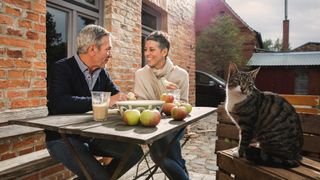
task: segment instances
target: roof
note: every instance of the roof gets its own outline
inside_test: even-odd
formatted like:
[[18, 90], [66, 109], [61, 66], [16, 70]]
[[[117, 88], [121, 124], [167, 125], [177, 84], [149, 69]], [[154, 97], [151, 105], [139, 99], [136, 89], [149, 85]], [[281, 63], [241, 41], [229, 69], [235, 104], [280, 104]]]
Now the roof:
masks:
[[314, 51], [312, 52], [293, 52], [273, 53], [254, 53], [252, 57], [250, 59], [247, 64], [249, 66], [315, 66], [320, 65], [320, 51]]

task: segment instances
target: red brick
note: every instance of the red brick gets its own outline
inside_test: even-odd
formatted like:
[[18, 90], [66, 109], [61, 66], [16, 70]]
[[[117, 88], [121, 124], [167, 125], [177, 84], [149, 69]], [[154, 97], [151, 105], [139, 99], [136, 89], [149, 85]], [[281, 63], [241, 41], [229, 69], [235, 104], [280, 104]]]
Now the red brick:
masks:
[[36, 73], [34, 77], [42, 79], [45, 79], [47, 75], [47, 72], [45, 71], [36, 71]]
[[17, 36], [21, 37], [22, 35], [22, 34], [21, 30], [17, 30], [10, 28], [9, 29], [8, 27], [7, 32], [8, 35]]
[[22, 149], [24, 150], [19, 151], [19, 156], [33, 152], [34, 152], [34, 147], [29, 147], [31, 148]]
[[6, 53], [6, 48], [0, 48], [0, 55], [2, 55]]
[[[46, 49], [46, 45], [43, 43], [34, 43], [34, 49], [37, 51], [41, 50], [39, 51], [44, 50]], [[38, 37], [37, 36], [37, 38], [38, 38]]]
[[45, 97], [47, 93], [47, 91], [45, 90], [31, 90], [29, 91], [28, 92], [28, 97]]
[[27, 58], [35, 58], [36, 56], [36, 52], [27, 50], [24, 52], [24, 57]]
[[3, 14], [0, 14], [0, 24], [5, 24], [12, 25], [14, 21], [13, 17], [10, 17]]
[[44, 15], [40, 15], [40, 22], [41, 24], [45, 24], [46, 22], [46, 16]]
[[6, 60], [0, 59], [0, 67], [13, 68], [14, 66], [14, 60], [10, 59], [11, 60]]
[[14, 60], [15, 67], [18, 68], [31, 68], [32, 67], [32, 63], [29, 61], [20, 60], [16, 60], [15, 62]]
[[27, 20], [19, 20], [18, 24], [19, 24], [20, 27], [31, 28], [31, 21]]
[[5, 153], [9, 151], [9, 145], [7, 144], [0, 144], [0, 155]]
[[13, 38], [5, 36], [0, 36], [0, 44], [5, 45], [20, 47], [25, 47], [29, 48], [31, 45], [31, 44], [28, 40], [18, 39]]
[[9, 14], [16, 16], [21, 16], [21, 11], [18, 9], [12, 8], [7, 6], [5, 9], [5, 11], [8, 15]]
[[32, 12], [27, 12], [27, 16], [26, 19], [29, 19], [34, 21], [38, 21], [39, 19], [39, 14]]
[[46, 69], [47, 65], [46, 66], [46, 62], [34, 62], [33, 65], [34, 63], [34, 68], [37, 69]]
[[6, 71], [2, 70], [0, 70], [0, 78], [4, 79], [6, 76]]
[[22, 8], [23, 9], [30, 9], [31, 7], [31, 3], [27, 1], [23, 0], [1, 0], [3, 1], [13, 5], [15, 5]]
[[46, 80], [37, 80], [33, 81], [32, 87], [35, 88], [46, 88]]
[[31, 40], [38, 40], [39, 36], [38, 38], [38, 33], [30, 31], [29, 30], [26, 34], [27, 38]]
[[32, 9], [37, 12], [44, 13], [46, 13], [46, 6], [45, 5], [47, 4], [43, 3], [38, 3], [34, 1], [33, 1], [32, 5]]
[[35, 146], [35, 149], [36, 151], [41, 150], [46, 148], [46, 145], [44, 144], [39, 145]]
[[26, 97], [26, 92], [19, 90], [20, 91], [16, 90], [8, 90], [7, 93], [7, 97], [10, 99], [18, 98], [22, 98]]
[[16, 88], [21, 87], [25, 88], [30, 87], [30, 82], [27, 80], [0, 80], [0, 87], [1, 89], [4, 88], [2, 89], [7, 88]]
[[6, 153], [2, 155], [1, 154], [0, 160], [2, 161], [8, 159], [13, 158], [17, 156], [15, 153], [8, 153], [10, 152]]
[[5, 103], [0, 101], [0, 109], [4, 109], [5, 105]]
[[35, 31], [39, 31], [45, 33], [46, 31], [46, 26], [44, 25], [35, 24], [33, 28]]
[[13, 50], [7, 49], [7, 55], [12, 58], [22, 58], [22, 51], [20, 50]]
[[63, 171], [64, 170], [64, 166], [59, 164], [60, 165], [52, 166], [52, 167], [45, 170], [40, 173], [40, 177], [43, 178], [56, 173], [60, 171]]

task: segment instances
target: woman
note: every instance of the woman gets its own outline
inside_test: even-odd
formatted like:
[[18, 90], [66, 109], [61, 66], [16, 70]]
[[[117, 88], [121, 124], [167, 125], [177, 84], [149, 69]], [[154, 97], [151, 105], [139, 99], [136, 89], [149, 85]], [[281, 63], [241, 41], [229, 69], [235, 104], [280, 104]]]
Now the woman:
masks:
[[[146, 39], [144, 53], [147, 65], [140, 69], [135, 74], [135, 81], [134, 92], [138, 99], [151, 100], [159, 100], [162, 93], [164, 93], [169, 89], [173, 90], [176, 89], [180, 89], [180, 100], [188, 102], [189, 82], [189, 77], [187, 72], [183, 69], [177, 66], [173, 65], [172, 61], [167, 57], [170, 47], [170, 42], [166, 33], [159, 31], [154, 31]], [[171, 179], [178, 179], [180, 180], [189, 179], [184, 160], [181, 154], [180, 140], [184, 133], [183, 128], [177, 133], [173, 133], [153, 143], [150, 150], [153, 161], [157, 161], [161, 157], [169, 143], [174, 139], [173, 143], [165, 157], [160, 163], [160, 167], [165, 174]]]

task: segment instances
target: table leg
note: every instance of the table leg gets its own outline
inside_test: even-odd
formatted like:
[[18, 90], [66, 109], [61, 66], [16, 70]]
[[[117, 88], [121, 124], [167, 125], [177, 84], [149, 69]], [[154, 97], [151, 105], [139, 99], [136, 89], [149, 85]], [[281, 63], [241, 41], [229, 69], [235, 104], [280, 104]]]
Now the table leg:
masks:
[[129, 158], [133, 151], [134, 147], [133, 143], [132, 145], [131, 143], [128, 148], [126, 150], [123, 157], [122, 157], [120, 162], [116, 169], [111, 178], [111, 180], [116, 180], [118, 177], [125, 164]]
[[84, 165], [81, 160], [78, 154], [71, 143], [70, 142], [67, 136], [65, 135], [67, 134], [61, 133], [61, 135], [64, 141], [68, 147], [68, 148], [76, 161], [80, 167], [80, 168], [84, 174], [87, 180], [92, 180], [92, 178], [89, 173], [89, 172]]
[[[150, 179], [157, 170], [160, 165], [161, 161], [163, 161], [163, 160], [166, 156], [169, 150], [173, 144], [176, 139], [177, 139], [179, 135], [184, 129], [183, 129], [179, 131], [178, 132], [170, 142], [165, 148], [165, 149], [161, 157], [157, 159], [156, 158], [155, 164], [156, 164], [153, 171], [152, 171], [146, 179], [146, 180]], [[164, 170], [165, 175], [170, 179], [173, 179], [167, 174]], [[149, 143], [148, 145], [149, 149], [151, 149], [151, 145]]]

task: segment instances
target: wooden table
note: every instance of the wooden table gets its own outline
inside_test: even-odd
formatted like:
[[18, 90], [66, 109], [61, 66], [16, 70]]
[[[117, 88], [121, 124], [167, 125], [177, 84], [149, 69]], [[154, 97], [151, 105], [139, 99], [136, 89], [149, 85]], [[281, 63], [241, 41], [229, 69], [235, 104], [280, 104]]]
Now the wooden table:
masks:
[[[76, 152], [66, 136], [68, 134], [78, 135], [87, 137], [96, 138], [116, 140], [133, 143], [134, 144], [151, 144], [155, 141], [172, 133], [176, 132], [190, 124], [191, 124], [210, 114], [216, 110], [216, 108], [206, 107], [193, 107], [193, 109], [189, 116], [182, 121], [175, 121], [171, 118], [162, 118], [159, 124], [155, 127], [131, 126], [126, 126], [119, 115], [110, 115], [106, 121], [98, 122], [93, 120], [92, 114], [62, 115], [50, 116], [42, 118], [22, 120], [11, 120], [9, 123], [36, 127], [59, 132], [76, 158], [87, 179], [91, 179], [90, 175], [78, 157]], [[112, 179], [115, 179], [121, 171], [122, 167], [132, 152], [129, 147], [112, 177]]]

